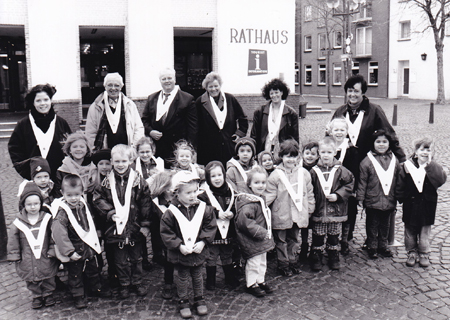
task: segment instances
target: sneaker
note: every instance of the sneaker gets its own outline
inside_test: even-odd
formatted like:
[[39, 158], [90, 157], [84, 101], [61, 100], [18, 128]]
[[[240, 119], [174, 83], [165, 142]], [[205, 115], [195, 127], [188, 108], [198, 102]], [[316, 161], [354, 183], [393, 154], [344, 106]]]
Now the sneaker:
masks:
[[282, 276], [289, 277], [293, 276], [293, 272], [287, 267], [283, 268], [278, 268], [278, 271]]
[[46, 307], [49, 307], [55, 305], [56, 301], [53, 296], [54, 295], [50, 295], [46, 297], [44, 297], [44, 303]]
[[429, 255], [430, 254], [419, 254], [419, 263], [420, 267], [424, 267], [425, 268], [430, 266]]
[[322, 259], [322, 255], [321, 251], [317, 250], [313, 250], [310, 254], [311, 268], [313, 271], [319, 271], [321, 270], [323, 266]]
[[74, 303], [76, 308], [79, 309], [83, 309], [87, 307], [86, 298], [85, 300], [84, 296], [77, 296], [79, 297], [74, 297]]
[[[206, 303], [203, 297], [202, 297], [195, 301], [194, 307], [195, 306], [197, 313], [199, 316], [203, 316], [208, 314], [208, 312], [207, 308]], [[196, 300], [195, 297], [194, 300]]]
[[148, 292], [146, 288], [144, 286], [140, 285], [135, 285], [133, 286], [132, 287], [133, 291], [139, 296], [146, 296]]
[[389, 248], [385, 248], [383, 249], [378, 249], [378, 254], [382, 255], [384, 257], [393, 257], [393, 255]]
[[36, 297], [38, 298], [33, 298], [31, 307], [33, 308], [31, 309], [38, 309], [42, 308], [44, 304], [42, 298], [40, 297]]
[[266, 293], [262, 290], [258, 284], [254, 284], [253, 286], [249, 287], [246, 288], [246, 291], [254, 296], [259, 298], [260, 297], [264, 297]]
[[126, 299], [130, 297], [130, 291], [129, 286], [123, 286], [120, 288], [119, 295], [121, 299]]
[[389, 243], [388, 246], [393, 247], [400, 247], [404, 245], [400, 242], [396, 240], [394, 240], [393, 243]]
[[406, 266], [410, 267], [414, 267], [416, 262], [416, 253], [413, 251], [412, 251], [408, 253], [407, 256]]
[[165, 284], [163, 288], [161, 296], [164, 298], [162, 299], [166, 299], [168, 300], [173, 298], [173, 294], [172, 285], [170, 284]]
[[190, 318], [192, 317], [192, 313], [190, 307], [189, 300], [185, 299], [186, 300], [180, 300], [179, 303], [179, 308], [180, 314], [182, 318]]
[[265, 290], [263, 291], [267, 294], [269, 294], [273, 293], [273, 290], [267, 283], [263, 282], [265, 283], [258, 284], [260, 288], [260, 289]]
[[369, 258], [373, 260], [378, 259], [378, 257], [377, 250], [375, 249], [368, 249], [368, 252]]

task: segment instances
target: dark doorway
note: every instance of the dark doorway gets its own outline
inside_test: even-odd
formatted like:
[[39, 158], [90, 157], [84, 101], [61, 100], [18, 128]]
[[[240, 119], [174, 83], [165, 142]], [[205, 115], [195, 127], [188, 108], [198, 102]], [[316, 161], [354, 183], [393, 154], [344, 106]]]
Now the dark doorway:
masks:
[[408, 93], [409, 95], [409, 68], [404, 68], [403, 71], [403, 94], [407, 95]]
[[[103, 80], [107, 73], [118, 72], [123, 78], [125, 83], [125, 67], [124, 44], [124, 27], [90, 27], [80, 27], [80, 52], [82, 104], [91, 104], [98, 95], [104, 91]], [[125, 92], [125, 86], [121, 91]]]
[[174, 67], [176, 71], [176, 81], [182, 90], [190, 93], [196, 98], [203, 94], [205, 90], [202, 87], [202, 82], [207, 74], [212, 70], [212, 29], [182, 29], [176, 28], [174, 31]]

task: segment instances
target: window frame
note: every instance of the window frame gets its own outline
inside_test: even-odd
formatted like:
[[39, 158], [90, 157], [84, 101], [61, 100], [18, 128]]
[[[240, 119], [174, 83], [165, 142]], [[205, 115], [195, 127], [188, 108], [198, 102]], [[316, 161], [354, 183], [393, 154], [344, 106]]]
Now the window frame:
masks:
[[[359, 62], [357, 61], [353, 61], [352, 68], [352, 74], [354, 75], [359, 74], [360, 66]], [[355, 70], [356, 72], [356, 73], [354, 72]]]
[[[311, 86], [312, 84], [312, 65], [306, 65], [305, 63], [304, 68], [304, 85]], [[310, 82], [306, 82], [308, 78], [307, 76], [307, 72], [310, 72]]]
[[305, 5], [304, 8], [304, 21], [307, 22], [314, 20], [312, 18], [312, 14], [313, 16], [312, 11], [312, 7], [313, 9], [312, 5]]
[[[399, 29], [398, 40], [401, 41], [406, 41], [411, 40], [411, 20], [405, 20], [399, 22]], [[408, 24], [409, 26], [409, 30], [408, 35], [404, 37], [403, 34], [404, 29], [402, 28]]]
[[[356, 42], [355, 40], [356, 45], [355, 56], [358, 57], [371, 56], [372, 54], [372, 47], [373, 41], [372, 43], [373, 37], [373, 31], [372, 26], [366, 26], [362, 27], [356, 28], [355, 35], [356, 33]], [[370, 52], [367, 51], [369, 42], [367, 40], [367, 35], [369, 28], [370, 30], [371, 37], [370, 46]], [[361, 43], [358, 42], [359, 38], [358, 34], [359, 32], [363, 32], [364, 37], [364, 41]], [[364, 52], [362, 53], [358, 53], [358, 48], [362, 45], [360, 44], [364, 44]], [[363, 30], [361, 31], [358, 30]]]
[[[379, 65], [378, 61], [369, 61], [368, 66], [368, 78], [367, 76], [368, 81], [367, 82], [368, 86], [378, 86], [379, 84]], [[371, 80], [371, 74], [375, 72], [376, 69], [376, 83], [372, 83]]]
[[[324, 33], [319, 33], [317, 34], [318, 38], [317, 48], [318, 50], [318, 59], [322, 60], [325, 59], [326, 59], [326, 55], [322, 55], [322, 51], [326, 51], [327, 49], [327, 43], [326, 34]], [[321, 48], [321, 38], [323, 35], [324, 47], [325, 48]]]
[[[341, 63], [333, 63], [333, 73], [332, 77], [333, 77], [332, 81], [334, 86], [341, 86], [342, 84], [342, 68]], [[339, 72], [339, 82], [335, 82], [336, 76], [336, 72]]]
[[[336, 49], [342, 49], [342, 45], [343, 41], [342, 32], [340, 31], [333, 31], [333, 48]], [[337, 34], [340, 34], [341, 36], [341, 42], [339, 46], [337, 43]]]
[[[317, 82], [318, 86], [325, 86], [327, 83], [327, 71], [326, 64], [318, 64], [318, 75]], [[324, 82], [320, 82], [321, 78], [321, 72], [324, 72], [325, 76], [325, 80]]]
[[[305, 35], [304, 38], [304, 52], [312, 52], [312, 35]], [[307, 44], [307, 38], [311, 39], [310, 40], [310, 46], [308, 49]]]

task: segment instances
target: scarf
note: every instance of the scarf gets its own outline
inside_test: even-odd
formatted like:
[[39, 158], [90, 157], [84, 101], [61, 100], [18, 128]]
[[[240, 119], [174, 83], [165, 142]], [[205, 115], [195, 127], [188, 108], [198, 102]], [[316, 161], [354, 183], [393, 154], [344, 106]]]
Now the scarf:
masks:
[[38, 127], [45, 133], [46, 133], [50, 126], [50, 124], [56, 116], [56, 114], [54, 110], [52, 105], [49, 112], [46, 114], [39, 113], [35, 108], [31, 108], [30, 112], [34, 119], [37, 126]]

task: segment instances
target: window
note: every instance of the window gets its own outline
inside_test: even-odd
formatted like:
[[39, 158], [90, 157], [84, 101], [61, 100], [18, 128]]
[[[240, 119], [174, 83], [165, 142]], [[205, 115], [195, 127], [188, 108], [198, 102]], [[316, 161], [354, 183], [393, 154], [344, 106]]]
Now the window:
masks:
[[400, 22], [399, 35], [399, 40], [410, 40], [410, 21], [402, 21], [404, 22]]
[[352, 74], [355, 75], [359, 73], [359, 62], [352, 62]]
[[299, 85], [299, 63], [297, 62], [295, 62], [295, 85]]
[[318, 84], [321, 85], [326, 85], [326, 66], [325, 64], [321, 65], [323, 64], [319, 65], [319, 71]]
[[370, 27], [365, 27], [361, 28], [357, 28], [356, 31], [356, 56], [370, 56], [372, 53], [372, 28]]
[[356, 21], [357, 20], [362, 20], [371, 19], [372, 15], [372, 1], [370, 0], [368, 0], [364, 2], [366, 3], [361, 3], [360, 5], [359, 12], [355, 14]]
[[378, 62], [369, 62], [369, 83], [367, 84], [372, 85], [378, 85]]
[[305, 52], [309, 52], [312, 51], [312, 39], [311, 35], [307, 35], [306, 37], [305, 35], [305, 39], [304, 50]]
[[311, 65], [305, 65], [305, 85], [311, 85], [312, 83], [312, 70]]
[[319, 59], [325, 59], [327, 46], [326, 43], [326, 34], [322, 33], [320, 34], [318, 34], [318, 55]]
[[311, 21], [312, 19], [312, 6], [310, 5], [308, 5], [304, 7], [305, 19], [305, 21]]
[[334, 63], [333, 66], [333, 85], [341, 85], [341, 64], [339, 63]]
[[342, 48], [342, 33], [340, 31], [336, 31], [334, 32], [333, 33], [333, 47], [336, 48]]

